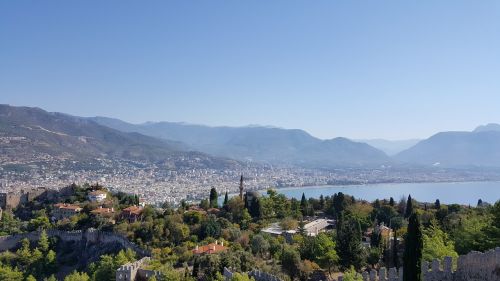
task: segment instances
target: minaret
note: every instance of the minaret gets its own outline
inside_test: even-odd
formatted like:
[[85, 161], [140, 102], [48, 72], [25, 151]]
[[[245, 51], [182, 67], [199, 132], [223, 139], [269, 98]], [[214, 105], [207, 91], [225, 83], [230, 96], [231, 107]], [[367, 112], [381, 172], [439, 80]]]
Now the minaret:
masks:
[[243, 200], [243, 190], [244, 188], [243, 183], [244, 179], [243, 181], [243, 176], [242, 174], [240, 178], [240, 182], [239, 189], [240, 193], [239, 195], [241, 200]]

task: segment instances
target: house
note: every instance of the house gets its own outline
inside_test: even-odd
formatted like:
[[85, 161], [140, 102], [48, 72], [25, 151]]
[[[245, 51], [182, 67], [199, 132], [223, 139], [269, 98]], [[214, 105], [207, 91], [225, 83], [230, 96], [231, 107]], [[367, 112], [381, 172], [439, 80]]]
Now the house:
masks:
[[100, 190], [96, 190], [91, 192], [88, 194], [88, 199], [92, 202], [101, 202], [105, 200], [107, 196], [107, 193], [104, 191]]
[[120, 217], [123, 219], [127, 220], [130, 222], [135, 222], [139, 220], [142, 216], [143, 211], [143, 207], [139, 206], [133, 205], [122, 210]]
[[54, 205], [54, 209], [52, 213], [52, 217], [56, 220], [60, 220], [65, 218], [69, 218], [80, 213], [83, 209], [79, 206], [74, 204], [59, 203]]
[[304, 229], [305, 229], [308, 236], [315, 236], [319, 234], [319, 233], [323, 231], [332, 224], [331, 222], [326, 219], [318, 219], [304, 225]]
[[[318, 219], [308, 223], [304, 225], [304, 229], [307, 236], [315, 236], [324, 231], [329, 227], [333, 225], [335, 222], [325, 219]], [[271, 235], [276, 236], [282, 235], [286, 237], [290, 237], [298, 232], [298, 229], [284, 231], [281, 227], [279, 223], [272, 223], [270, 226], [262, 230], [262, 232], [267, 233]]]
[[198, 246], [198, 244], [194, 250], [192, 250], [193, 254], [197, 255], [208, 254], [212, 254], [222, 252], [228, 249], [225, 247], [223, 242], [222, 242], [219, 244], [217, 240], [215, 243], [211, 243], [203, 246]]
[[97, 217], [100, 217], [106, 219], [110, 222], [114, 224], [115, 222], [114, 218], [115, 214], [115, 212], [114, 208], [103, 208], [101, 205], [100, 207], [89, 212]]
[[146, 206], [146, 200], [143, 198], [139, 198], [139, 206], [144, 207]]

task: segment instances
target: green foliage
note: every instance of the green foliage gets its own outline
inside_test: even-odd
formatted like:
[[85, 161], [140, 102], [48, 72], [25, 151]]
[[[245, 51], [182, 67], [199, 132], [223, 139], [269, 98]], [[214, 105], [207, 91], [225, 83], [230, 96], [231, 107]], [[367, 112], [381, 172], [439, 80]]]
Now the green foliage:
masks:
[[17, 234], [21, 232], [21, 221], [15, 217], [12, 213], [5, 211], [4, 211], [2, 215], [2, 217], [0, 221], [0, 236]]
[[221, 226], [216, 217], [212, 215], [210, 216], [209, 216], [207, 220], [203, 222], [201, 226], [200, 237], [202, 239], [209, 237], [215, 238], [219, 238], [221, 234]]
[[48, 252], [49, 248], [49, 242], [47, 234], [45, 230], [42, 230], [40, 234], [40, 236], [38, 242], [38, 247], [42, 252], [42, 253], [46, 254]]
[[381, 253], [380, 249], [378, 247], [374, 247], [370, 249], [370, 250], [367, 257], [367, 263], [371, 265], [374, 268], [377, 263], [379, 262]]
[[7, 265], [4, 265], [0, 264], [0, 280], [5, 281], [19, 281], [23, 280], [23, 273], [16, 268], [13, 268]]
[[359, 222], [353, 218], [349, 217], [346, 218], [341, 214], [338, 221], [337, 230], [337, 252], [339, 256], [340, 260], [340, 265], [344, 268], [348, 268], [353, 265], [355, 268], [360, 269], [363, 265], [364, 261], [365, 253], [364, 249], [361, 243], [361, 231]]
[[413, 201], [411, 195], [409, 195], [408, 198], [406, 205], [405, 214], [404, 218], [409, 218], [413, 213], [414, 212], [413, 205]]
[[417, 215], [414, 212], [409, 218], [408, 231], [405, 240], [405, 247], [403, 259], [403, 265], [404, 269], [403, 274], [403, 281], [422, 281], [421, 272], [421, 268], [423, 245], [423, 241], [420, 222]]
[[343, 280], [346, 281], [363, 281], [362, 275], [356, 272], [354, 268], [354, 267], [351, 266], [346, 272], [344, 272], [343, 276]]
[[267, 256], [268, 251], [270, 246], [268, 241], [262, 236], [262, 235], [258, 234], [253, 236], [250, 242], [253, 254], [263, 257]]
[[[91, 280], [87, 274], [88, 273], [83, 273], [75, 271], [74, 270], [71, 274], [67, 275], [64, 279], [64, 281], [89, 281]], [[107, 279], [103, 279], [101, 280], [105, 280]]]
[[89, 267], [90, 276], [93, 281], [111, 281], [115, 280], [115, 273], [118, 268], [122, 265], [126, 263], [131, 262], [135, 260], [135, 254], [132, 250], [128, 249], [126, 251], [122, 250], [114, 256], [110, 255], [102, 255], [98, 263], [92, 263]]
[[437, 222], [433, 222], [429, 228], [423, 230], [423, 259], [430, 262], [434, 259], [442, 259], [446, 256], [457, 258], [458, 256], [457, 252], [455, 251], [454, 242], [449, 239], [448, 235], [437, 226]]
[[37, 211], [33, 211], [34, 218], [30, 220], [28, 224], [28, 228], [30, 231], [34, 231], [40, 229], [47, 229], [51, 227], [51, 225], [45, 209], [44, 209]]
[[217, 191], [213, 186], [210, 191], [209, 204], [210, 207], [213, 208], [218, 208], [218, 195]]
[[301, 258], [309, 260], [314, 262], [321, 266], [321, 267], [326, 268], [330, 271], [334, 266], [338, 264], [339, 258], [335, 249], [336, 245], [332, 238], [325, 233], [320, 233], [319, 235], [312, 237], [305, 237], [302, 242], [300, 249]]
[[249, 277], [247, 274], [241, 273], [235, 273], [232, 278], [231, 281], [254, 281], [256, 280], [252, 277]]
[[290, 246], [285, 246], [282, 253], [281, 258], [281, 262], [282, 270], [289, 275], [292, 280], [297, 276], [299, 275], [300, 269], [299, 269], [301, 261], [299, 252], [297, 250]]

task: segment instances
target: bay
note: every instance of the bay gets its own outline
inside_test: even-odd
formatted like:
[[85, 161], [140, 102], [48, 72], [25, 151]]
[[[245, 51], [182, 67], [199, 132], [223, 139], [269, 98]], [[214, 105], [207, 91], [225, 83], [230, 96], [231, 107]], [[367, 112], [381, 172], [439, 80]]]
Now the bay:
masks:
[[425, 202], [434, 202], [438, 198], [441, 203], [450, 204], [454, 203], [475, 206], [480, 198], [485, 202], [494, 203], [500, 199], [500, 182], [448, 182], [444, 183], [404, 183], [353, 185], [343, 186], [316, 186], [300, 187], [280, 188], [276, 190], [290, 198], [296, 198], [300, 200], [303, 192], [307, 198], [319, 198], [320, 195], [329, 196], [339, 192], [353, 196], [358, 199], [362, 199], [370, 201], [392, 197], [397, 201], [403, 196], [406, 198], [409, 194], [418, 201]]

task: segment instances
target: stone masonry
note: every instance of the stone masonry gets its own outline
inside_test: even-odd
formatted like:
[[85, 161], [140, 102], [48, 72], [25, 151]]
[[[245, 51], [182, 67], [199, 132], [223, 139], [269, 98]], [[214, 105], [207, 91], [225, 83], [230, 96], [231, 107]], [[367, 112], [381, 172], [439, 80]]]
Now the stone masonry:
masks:
[[[424, 281], [500, 281], [500, 247], [483, 253], [479, 252], [472, 252], [466, 255], [459, 256], [457, 262], [457, 269], [453, 271], [453, 259], [450, 257], [445, 257], [442, 262], [438, 260], [434, 260], [429, 266], [428, 262], [422, 262], [422, 277]], [[378, 271], [372, 270], [369, 272], [363, 272], [362, 277], [364, 281], [403, 281], [403, 269], [397, 270], [391, 267], [387, 272], [387, 268], [382, 268]], [[342, 281], [344, 277], [340, 276], [337, 281]]]

